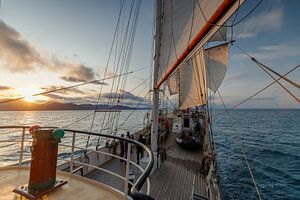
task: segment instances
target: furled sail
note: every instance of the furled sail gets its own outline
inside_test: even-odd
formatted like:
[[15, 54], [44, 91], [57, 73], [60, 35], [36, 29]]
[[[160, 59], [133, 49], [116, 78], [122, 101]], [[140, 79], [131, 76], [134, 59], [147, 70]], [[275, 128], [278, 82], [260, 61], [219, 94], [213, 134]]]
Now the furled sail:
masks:
[[207, 104], [207, 100], [206, 79], [206, 71], [205, 62], [204, 58], [203, 51], [198, 52], [200, 53], [195, 54], [195, 57], [194, 57], [187, 62], [180, 68], [179, 69], [180, 74], [179, 99], [179, 105], [180, 109], [184, 109], [199, 105], [203, 105]]
[[158, 68], [158, 77], [156, 87], [158, 87], [166, 81], [183, 62], [187, 60], [187, 57], [191, 55], [195, 48], [200, 48], [221, 28], [219, 25], [215, 27], [213, 23], [224, 24], [228, 19], [245, 0], [204, 0], [198, 1], [190, 0], [186, 1], [180, 0], [164, 0], [163, 2], [162, 21], [161, 19], [162, 26], [160, 32], [160, 48], [156, 55], [159, 55]]
[[204, 52], [205, 63], [207, 72], [207, 81], [208, 89], [209, 87], [212, 91], [216, 92], [220, 86], [225, 76], [226, 70], [227, 70], [228, 60], [228, 43], [227, 43], [207, 49]]

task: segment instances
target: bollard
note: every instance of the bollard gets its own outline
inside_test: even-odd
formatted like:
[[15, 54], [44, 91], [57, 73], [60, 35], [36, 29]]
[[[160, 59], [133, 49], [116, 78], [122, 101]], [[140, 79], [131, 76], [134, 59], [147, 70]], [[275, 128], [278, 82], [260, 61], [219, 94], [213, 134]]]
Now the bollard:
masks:
[[21, 186], [19, 189], [15, 189], [14, 192], [15, 192], [30, 199], [35, 199], [46, 194], [50, 192], [56, 188], [61, 186], [67, 183], [66, 181], [58, 181], [56, 178], [56, 173], [58, 150], [58, 144], [64, 135], [64, 131], [61, 129], [43, 129], [38, 126], [34, 126], [29, 129], [33, 139], [31, 149], [31, 160], [29, 180], [28, 187]]
[[29, 183], [28, 187], [29, 193], [35, 194], [46, 190], [51, 188], [55, 185], [56, 179], [56, 167], [57, 163], [58, 145], [59, 140], [54, 137], [54, 132], [55, 133], [53, 129], [38, 129], [32, 133], [33, 143], [32, 141], [31, 151], [32, 157], [30, 169]]

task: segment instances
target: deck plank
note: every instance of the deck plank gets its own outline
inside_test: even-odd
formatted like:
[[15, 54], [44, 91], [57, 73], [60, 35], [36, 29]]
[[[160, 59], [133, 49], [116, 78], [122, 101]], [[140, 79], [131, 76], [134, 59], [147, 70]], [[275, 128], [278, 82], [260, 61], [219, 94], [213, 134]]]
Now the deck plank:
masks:
[[[160, 168], [155, 171], [150, 177], [151, 190], [150, 195], [156, 199], [161, 200], [175, 200], [190, 199], [193, 187], [193, 179], [195, 174], [195, 183], [194, 192], [207, 197], [206, 179], [206, 175], [201, 174], [200, 170], [203, 154], [203, 150], [194, 151], [190, 151], [183, 149], [176, 144], [174, 135], [170, 134], [163, 145], [159, 145], [159, 148], [165, 149], [167, 154], [167, 159], [162, 163]], [[106, 173], [97, 171], [99, 172], [92, 172], [86, 176], [118, 189], [124, 192], [124, 181]], [[125, 164], [120, 162], [117, 158], [112, 160], [100, 166], [123, 176], [125, 175]], [[136, 154], [135, 151], [132, 155], [133, 160], [135, 160]], [[138, 174], [136, 174], [135, 182], [138, 177]], [[145, 184], [143, 190], [144, 192], [146, 187]], [[133, 170], [137, 173], [138, 170]]]

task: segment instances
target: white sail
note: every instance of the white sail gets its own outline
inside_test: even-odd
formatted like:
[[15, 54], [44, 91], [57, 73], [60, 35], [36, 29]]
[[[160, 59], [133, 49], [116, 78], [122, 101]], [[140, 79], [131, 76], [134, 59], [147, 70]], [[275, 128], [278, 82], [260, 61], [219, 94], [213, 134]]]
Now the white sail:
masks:
[[226, 70], [227, 70], [228, 60], [228, 43], [225, 44], [210, 48], [204, 51], [204, 55], [207, 73], [207, 78], [208, 84], [207, 82], [208, 88], [209, 88], [213, 91], [216, 92], [220, 86], [225, 76]]
[[203, 51], [200, 51], [200, 52], [182, 66], [179, 70], [180, 74], [179, 99], [179, 105], [180, 109], [184, 109], [199, 105], [203, 105], [207, 104], [206, 73], [205, 63], [204, 58]]
[[[164, 0], [163, 5], [162, 26], [160, 32], [160, 48], [158, 54], [159, 54], [158, 71], [158, 87], [167, 79], [184, 60], [186, 61], [187, 57], [191, 55], [193, 50], [197, 47], [200, 48], [221, 28], [219, 25], [224, 24], [229, 17], [235, 12], [239, 5], [245, 1], [243, 0], [203, 0], [199, 1], [189, 0], [184, 1], [182, 0]], [[213, 23], [218, 23], [218, 26], [214, 26]]]
[[179, 93], [179, 71], [177, 71], [167, 80], [167, 84], [169, 91], [170, 95], [174, 95]]
[[225, 28], [226, 24], [225, 22], [225, 26], [220, 28], [208, 41], [209, 42], [219, 42], [226, 41], [227, 39], [227, 28], [226, 26]]

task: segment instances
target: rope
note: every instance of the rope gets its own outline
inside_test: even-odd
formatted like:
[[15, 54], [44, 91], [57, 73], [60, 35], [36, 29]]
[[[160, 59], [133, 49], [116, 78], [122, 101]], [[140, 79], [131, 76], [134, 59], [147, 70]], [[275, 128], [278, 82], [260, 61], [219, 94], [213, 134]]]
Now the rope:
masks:
[[248, 171], [250, 175], [256, 191], [259, 200], [262, 200], [262, 198], [258, 187], [252, 171], [249, 163], [244, 149], [240, 139], [240, 136], [234, 124], [227, 108], [219, 91], [218, 89], [217, 91], [219, 96], [226, 112], [229, 118], [229, 120], [237, 136], [237, 141], [239, 145], [241, 151], [247, 167]]
[[[114, 74], [128, 71], [131, 56], [132, 52], [133, 43], [136, 30], [138, 15], [139, 14], [141, 1], [137, 0], [138, 1], [132, 1], [130, 8], [130, 12], [127, 23], [125, 34], [120, 48], [118, 47], [116, 42], [116, 50], [114, 63], [114, 68], [113, 72]], [[119, 105], [121, 97], [120, 94], [117, 100], [111, 98], [114, 90], [116, 94], [119, 89], [121, 82], [121, 88], [124, 88], [126, 83], [126, 76], [122, 81], [120, 76], [117, 80], [113, 80], [112, 86], [110, 91], [110, 95], [107, 102], [107, 106]], [[102, 122], [100, 132], [100, 134], [102, 129], [103, 131], [104, 122], [107, 121], [106, 126], [108, 125], [109, 129], [113, 129], [113, 128], [118, 122], [119, 113], [113, 113], [109, 112], [105, 113]], [[91, 126], [91, 130], [94, 123], [96, 112], [95, 112]], [[86, 144], [88, 147], [89, 140], [89, 136]], [[101, 93], [99, 93], [99, 98], [100, 100]], [[120, 13], [120, 18], [122, 18]], [[114, 47], [113, 43], [112, 48]], [[118, 53], [119, 48], [120, 50]]]
[[[278, 81], [276, 81], [276, 78], [267, 71], [267, 70], [263, 67], [267, 65], [262, 65], [260, 61], [259, 63], [257, 60], [244, 50], [242, 48], [235, 44], [236, 47], [247, 56], [255, 63], [266, 73], [278, 84], [292, 97], [299, 103], [300, 103], [300, 99], [298, 98], [284, 86]], [[285, 76], [280, 75], [279, 74], [280, 78], [284, 78], [284, 80], [288, 79], [283, 77]]]
[[[223, 25], [215, 23], [213, 23], [209, 22], [207, 18], [204, 14], [203, 10], [199, 2], [199, 0], [197, 0], [197, 3], [201, 13], [203, 17], [206, 22], [207, 23], [208, 23], [215, 26], [224, 27], [232, 27], [237, 25], [247, 18], [247, 17], [253, 13], [256, 9], [263, 1], [264, 0], [260, 0], [247, 14], [236, 22], [231, 24], [232, 25]], [[239, 1], [238, 8], [237, 13], [240, 7], [240, 0]]]
[[[265, 90], [271, 86], [275, 83], [279, 81], [279, 80], [283, 78], [281, 77], [279, 78], [267, 85], [263, 88], [260, 90], [256, 92], [252, 95], [242, 101], [234, 106], [233, 106], [230, 108], [228, 109], [230, 110], [234, 109], [242, 104], [246, 102], [252, 98]], [[283, 77], [287, 76], [290, 73], [299, 67], [300, 65], [296, 65], [296, 66], [283, 75]]]
[[178, 110], [171, 100], [169, 98], [165, 93], [164, 91], [162, 92], [163, 94], [173, 107], [175, 110]]

